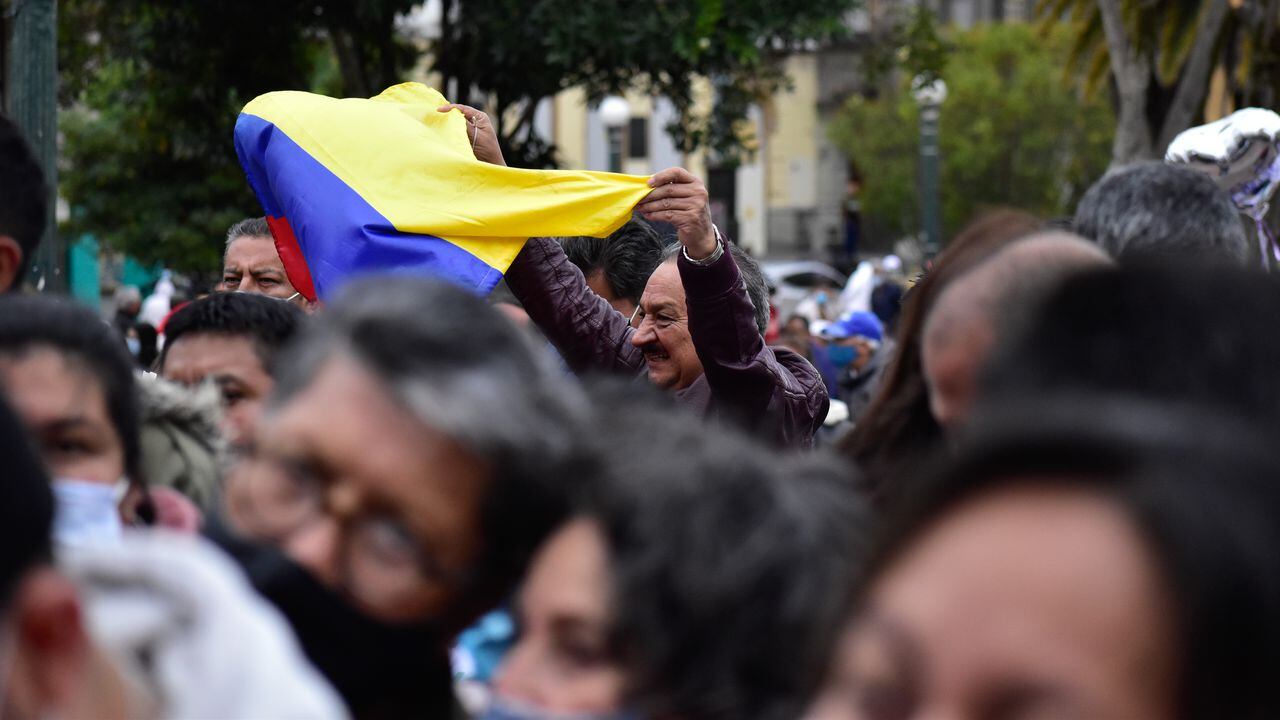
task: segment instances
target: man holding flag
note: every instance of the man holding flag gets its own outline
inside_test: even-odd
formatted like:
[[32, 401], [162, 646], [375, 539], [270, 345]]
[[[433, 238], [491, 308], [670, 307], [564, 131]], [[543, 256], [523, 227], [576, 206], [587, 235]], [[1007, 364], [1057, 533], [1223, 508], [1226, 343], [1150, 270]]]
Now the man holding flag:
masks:
[[[722, 236], [711, 220], [707, 191], [702, 181], [680, 167], [657, 172], [648, 182], [653, 189], [634, 209], [648, 220], [667, 222], [676, 228], [679, 243], [650, 277], [637, 312], [628, 319], [590, 290], [581, 272], [570, 263], [557, 241], [547, 238], [530, 238], [507, 270], [505, 280], [531, 316], [576, 372], [596, 369], [645, 374], [651, 382], [703, 416], [726, 418], [782, 445], [809, 447], [827, 412], [830, 399], [818, 372], [801, 356], [789, 350], [767, 346], [762, 336], [768, 321], [767, 289], [756, 262]], [[505, 165], [488, 117], [480, 110], [455, 104], [442, 107], [441, 111], [460, 110], [467, 119], [477, 160]]]
[[[671, 168], [649, 177], [578, 171], [506, 168], [490, 118], [474, 108], [448, 103], [438, 92], [418, 83], [402, 83], [372, 98], [337, 99], [294, 91], [271, 92], [254, 99], [243, 108], [235, 129], [235, 150], [258, 197], [291, 285], [309, 301], [323, 301], [360, 274], [410, 274], [440, 277], [483, 294], [504, 277], [529, 314], [577, 372], [595, 369], [647, 374], [649, 380], [704, 416], [729, 420], [781, 445], [810, 446], [830, 403], [818, 372], [795, 352], [767, 347], [762, 336], [768, 323], [767, 287], [755, 262], [721, 235], [712, 222], [705, 185], [685, 169]], [[552, 236], [572, 235], [608, 236], [630, 219], [633, 209], [645, 217], [675, 226], [679, 242], [649, 279], [637, 311], [628, 319], [595, 294]]]

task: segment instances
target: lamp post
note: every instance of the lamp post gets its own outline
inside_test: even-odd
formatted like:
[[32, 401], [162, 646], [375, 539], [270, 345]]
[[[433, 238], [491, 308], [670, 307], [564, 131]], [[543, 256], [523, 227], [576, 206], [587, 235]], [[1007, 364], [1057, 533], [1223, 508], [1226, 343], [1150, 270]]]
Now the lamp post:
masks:
[[940, 149], [938, 136], [940, 108], [947, 96], [947, 87], [941, 79], [928, 80], [923, 76], [917, 76], [912, 84], [912, 94], [920, 109], [920, 180], [922, 229], [925, 237], [925, 257], [932, 258], [939, 252], [941, 244], [939, 179], [940, 175]]
[[610, 172], [622, 172], [623, 149], [623, 129], [630, 118], [631, 111], [629, 104], [624, 98], [617, 96], [609, 96], [604, 98], [599, 107], [600, 118], [606, 129], [607, 136], [608, 168]]

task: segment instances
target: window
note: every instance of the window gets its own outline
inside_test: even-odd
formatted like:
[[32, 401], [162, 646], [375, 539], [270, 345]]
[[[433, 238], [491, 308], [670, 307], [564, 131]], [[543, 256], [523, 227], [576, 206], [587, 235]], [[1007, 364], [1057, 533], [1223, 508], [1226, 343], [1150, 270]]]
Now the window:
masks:
[[646, 159], [648, 155], [648, 132], [647, 128], [648, 118], [644, 117], [632, 117], [629, 122], [628, 133], [628, 158], [635, 159]]

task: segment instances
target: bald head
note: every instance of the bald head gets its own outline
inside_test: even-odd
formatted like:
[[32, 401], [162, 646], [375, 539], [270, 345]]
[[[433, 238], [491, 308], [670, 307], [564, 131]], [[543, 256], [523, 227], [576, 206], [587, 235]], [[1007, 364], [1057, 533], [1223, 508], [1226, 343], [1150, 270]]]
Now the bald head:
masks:
[[1053, 231], [1030, 236], [1005, 248], [955, 280], [945, 289], [926, 319], [923, 334], [922, 359], [933, 415], [942, 426], [950, 428], [962, 421], [973, 403], [979, 375], [998, 340], [1017, 331], [1031, 317], [1042, 298], [1066, 278], [1076, 273], [1109, 266], [1113, 262], [1097, 245], [1070, 233]]

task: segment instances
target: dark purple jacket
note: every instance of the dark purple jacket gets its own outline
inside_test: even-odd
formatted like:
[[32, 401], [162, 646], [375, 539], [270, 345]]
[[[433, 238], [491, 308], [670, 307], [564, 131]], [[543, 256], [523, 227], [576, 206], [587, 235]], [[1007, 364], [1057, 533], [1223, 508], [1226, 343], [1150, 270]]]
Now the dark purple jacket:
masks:
[[[686, 296], [689, 330], [705, 373], [688, 387], [676, 392], [676, 400], [705, 416], [724, 418], [783, 445], [809, 447], [829, 408], [829, 397], [819, 373], [801, 356], [787, 349], [767, 347], [756, 326], [754, 308], [745, 289], [738, 266], [727, 249], [718, 261], [706, 267], [687, 262], [682, 255], [676, 260]], [[644, 356], [629, 340], [634, 332], [627, 318], [590, 290], [580, 270], [570, 262], [555, 239], [531, 238], [506, 272], [505, 281], [530, 316], [575, 371], [604, 370], [635, 375], [645, 372]]]

